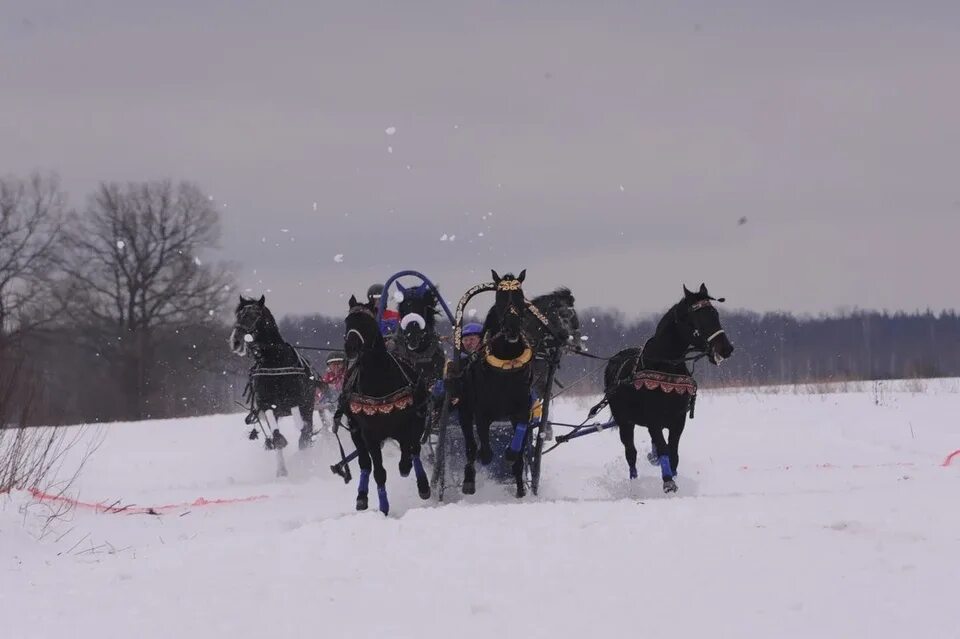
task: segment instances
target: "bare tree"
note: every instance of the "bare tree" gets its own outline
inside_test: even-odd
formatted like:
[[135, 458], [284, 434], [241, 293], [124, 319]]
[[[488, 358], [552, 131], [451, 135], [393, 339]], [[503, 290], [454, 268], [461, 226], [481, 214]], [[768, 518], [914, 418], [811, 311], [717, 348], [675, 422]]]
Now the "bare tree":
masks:
[[35, 173], [26, 179], [12, 177], [0, 178], [0, 340], [8, 340], [14, 336], [21, 336], [54, 319], [59, 309], [53, 294], [56, 252], [60, 241], [66, 201], [56, 176]]
[[219, 215], [212, 201], [194, 184], [163, 181], [126, 184], [104, 183], [90, 199], [85, 213], [74, 218], [66, 234], [66, 269], [74, 286], [77, 313], [99, 355], [108, 359], [118, 374], [126, 404], [124, 413], [126, 418], [137, 419], [144, 416], [159, 331], [193, 325], [216, 317], [228, 298], [231, 278], [224, 264], [206, 265], [200, 256], [216, 245], [219, 233]]

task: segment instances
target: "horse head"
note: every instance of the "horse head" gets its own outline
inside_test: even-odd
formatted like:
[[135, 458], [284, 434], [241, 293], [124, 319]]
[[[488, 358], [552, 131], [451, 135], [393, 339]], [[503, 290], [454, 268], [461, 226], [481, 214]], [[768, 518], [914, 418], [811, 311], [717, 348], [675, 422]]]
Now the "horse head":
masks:
[[[549, 322], [549, 331], [555, 339], [562, 343], [572, 342], [578, 346], [580, 341], [580, 322], [575, 307], [574, 297], [568, 288], [562, 287], [550, 293], [536, 297], [531, 301], [534, 305]], [[534, 327], [539, 326], [541, 322], [537, 320], [532, 323]]]
[[520, 340], [523, 334], [523, 325], [527, 310], [525, 297], [522, 288], [522, 284], [525, 278], [525, 270], [522, 270], [518, 276], [508, 273], [501, 278], [495, 271], [491, 271], [496, 288], [496, 299], [492, 312], [499, 324], [499, 330], [508, 343], [515, 343]]
[[376, 314], [370, 303], [362, 303], [357, 301], [355, 296], [351, 296], [349, 303], [349, 311], [345, 320], [344, 351], [349, 359], [354, 359], [378, 344], [382, 345], [383, 341], [376, 318]]
[[411, 350], [416, 351], [423, 346], [428, 335], [434, 332], [437, 310], [438, 298], [436, 293], [431, 286], [425, 283], [414, 288], [404, 288], [398, 284], [401, 299], [398, 306], [398, 312], [400, 316], [400, 328], [403, 344]]
[[236, 355], [245, 356], [250, 348], [255, 349], [259, 346], [276, 343], [280, 341], [279, 331], [275, 320], [269, 310], [265, 305], [265, 295], [257, 300], [241, 296], [238, 305], [235, 310], [235, 322], [229, 340], [230, 348]]
[[732, 355], [734, 348], [722, 327], [717, 309], [713, 306], [712, 301], [723, 302], [723, 298], [714, 298], [709, 295], [705, 284], [701, 284], [700, 290], [692, 292], [683, 285], [684, 298], [678, 306], [678, 323], [686, 331], [685, 335], [689, 344], [705, 352], [712, 363], [717, 365]]

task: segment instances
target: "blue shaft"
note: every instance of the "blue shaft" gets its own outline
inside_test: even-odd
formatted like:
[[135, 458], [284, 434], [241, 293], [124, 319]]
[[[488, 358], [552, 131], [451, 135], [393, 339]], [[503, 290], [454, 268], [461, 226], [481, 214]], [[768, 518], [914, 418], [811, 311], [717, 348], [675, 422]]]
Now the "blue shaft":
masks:
[[583, 427], [580, 431], [571, 434], [564, 439], [564, 441], [568, 441], [574, 439], [605, 430], [609, 428], [616, 427], [617, 425], [613, 420], [599, 425], [593, 425]]

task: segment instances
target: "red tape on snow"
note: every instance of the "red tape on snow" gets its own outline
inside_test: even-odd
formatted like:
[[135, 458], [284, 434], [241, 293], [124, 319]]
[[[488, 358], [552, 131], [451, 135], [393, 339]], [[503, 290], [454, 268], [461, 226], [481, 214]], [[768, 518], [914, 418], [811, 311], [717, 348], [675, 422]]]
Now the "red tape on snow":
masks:
[[946, 458], [942, 464], [943, 468], [949, 466], [955, 457], [960, 457], [960, 448], [950, 454]]
[[63, 503], [76, 507], [93, 510], [98, 513], [125, 514], [160, 514], [167, 511], [190, 508], [253, 502], [269, 499], [268, 495], [262, 495], [237, 498], [228, 498], [208, 499], [200, 497], [191, 502], [146, 507], [133, 505], [124, 505], [118, 500], [111, 503], [105, 501], [97, 503], [84, 502], [62, 495], [50, 494], [35, 488], [29, 488], [30, 494], [41, 502], [45, 501]]

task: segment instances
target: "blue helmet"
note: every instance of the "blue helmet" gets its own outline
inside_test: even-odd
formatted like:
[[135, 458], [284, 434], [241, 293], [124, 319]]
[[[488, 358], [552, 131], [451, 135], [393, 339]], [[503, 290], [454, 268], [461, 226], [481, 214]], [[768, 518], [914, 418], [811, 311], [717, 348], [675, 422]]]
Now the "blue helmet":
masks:
[[471, 335], [481, 335], [483, 331], [482, 325], [478, 323], [469, 323], [462, 329], [462, 336], [465, 337]]

